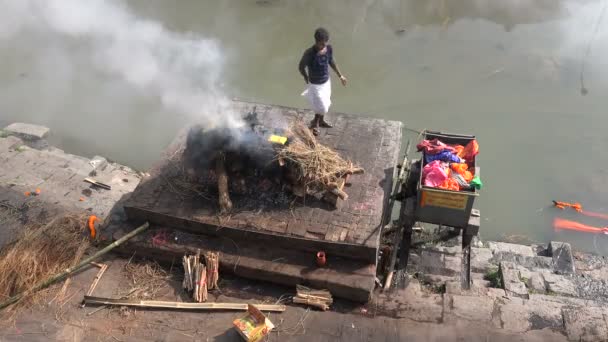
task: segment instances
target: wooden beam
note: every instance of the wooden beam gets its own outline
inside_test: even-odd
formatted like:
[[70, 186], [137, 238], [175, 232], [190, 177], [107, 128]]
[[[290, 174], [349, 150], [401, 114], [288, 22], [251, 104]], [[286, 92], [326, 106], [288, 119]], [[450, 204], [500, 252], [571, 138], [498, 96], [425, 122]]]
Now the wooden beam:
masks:
[[[160, 301], [134, 300], [129, 300], [106, 298], [99, 297], [85, 296], [84, 300], [86, 304], [110, 305], [135, 307], [154, 308], [176, 309], [181, 310], [192, 310], [215, 311], [227, 310], [240, 311], [247, 311], [248, 305], [247, 303], [188, 303], [182, 302]], [[251, 304], [262, 311], [277, 312], [284, 312], [286, 309], [286, 305]]]
[[398, 252], [404, 235], [404, 231], [407, 225], [408, 226], [414, 225], [410, 218], [413, 216], [415, 207], [415, 198], [408, 198], [402, 208], [402, 214], [400, 215], [400, 219], [398, 223], [398, 229], [393, 239], [392, 244], [393, 248], [391, 252], [391, 257], [388, 269], [387, 270], [387, 275], [385, 279], [384, 290], [390, 289], [391, 285]]

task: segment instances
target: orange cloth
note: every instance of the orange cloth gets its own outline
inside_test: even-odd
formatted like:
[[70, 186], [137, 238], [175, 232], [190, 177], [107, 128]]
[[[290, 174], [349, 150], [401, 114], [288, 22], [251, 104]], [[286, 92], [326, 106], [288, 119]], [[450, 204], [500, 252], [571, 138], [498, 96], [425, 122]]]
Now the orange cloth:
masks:
[[460, 145], [452, 145], [452, 146], [454, 149], [454, 153], [458, 156], [462, 158], [462, 154], [464, 150], [464, 146]]
[[447, 190], [460, 191], [460, 187], [457, 181], [452, 178], [447, 178], [439, 187], [439, 188]]
[[581, 204], [577, 203], [572, 203], [557, 201], [553, 201], [555, 206], [556, 207], [563, 210], [564, 209], [567, 207], [570, 207], [574, 209], [578, 212], [582, 212], [582, 208]]
[[456, 172], [462, 176], [466, 182], [470, 182], [474, 177], [474, 175], [469, 171], [468, 170], [468, 165], [465, 163], [452, 163], [451, 165], [450, 163], [450, 168], [455, 172]]
[[475, 157], [479, 152], [479, 146], [476, 140], [471, 140], [464, 148], [462, 152], [459, 156], [469, 162], [473, 161]]
[[95, 224], [98, 220], [98, 219], [95, 215], [91, 215], [88, 220], [88, 227], [90, 231], [91, 238], [94, 239], [95, 239], [96, 235], [96, 231]]

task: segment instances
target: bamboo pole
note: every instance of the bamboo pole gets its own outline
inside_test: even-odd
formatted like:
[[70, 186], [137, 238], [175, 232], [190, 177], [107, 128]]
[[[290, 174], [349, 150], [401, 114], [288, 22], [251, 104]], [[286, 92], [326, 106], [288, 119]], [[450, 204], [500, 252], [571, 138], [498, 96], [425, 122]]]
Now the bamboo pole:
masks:
[[[181, 302], [159, 301], [135, 300], [127, 300], [97, 297], [85, 296], [84, 301], [88, 304], [111, 305], [136, 307], [153, 308], [178, 309], [187, 310], [224, 310], [247, 311], [248, 305], [247, 303], [189, 303]], [[261, 311], [278, 312], [282, 312], [286, 310], [285, 305], [252, 304]]]
[[[100, 268], [88, 290], [86, 294], [90, 296], [93, 292], [106, 270], [107, 270], [108, 266], [107, 264], [99, 264], [91, 261], [91, 265]], [[85, 307], [85, 303], [81, 303], [81, 308]]]
[[[394, 237], [392, 242], [393, 250], [392, 250], [384, 286], [382, 290], [387, 290], [391, 287], [398, 251], [404, 236], [404, 232], [407, 225], [409, 230], [413, 224], [411, 217], [413, 216], [415, 205], [414, 198], [408, 198], [402, 206], [400, 217], [398, 224], [398, 229]], [[409, 246], [405, 246], [407, 247], [402, 248], [409, 248]], [[405, 212], [405, 215], [402, 214]]]
[[96, 253], [82, 261], [76, 266], [68, 268], [62, 272], [43, 281], [38, 283], [31, 289], [27, 291], [24, 291], [11, 297], [0, 304], [0, 310], [1, 310], [15, 303], [20, 300], [25, 296], [45, 288], [58, 281], [62, 280], [71, 275], [87, 267], [89, 263], [106, 254], [123, 243], [128, 240], [149, 228], [149, 222], [145, 223]]

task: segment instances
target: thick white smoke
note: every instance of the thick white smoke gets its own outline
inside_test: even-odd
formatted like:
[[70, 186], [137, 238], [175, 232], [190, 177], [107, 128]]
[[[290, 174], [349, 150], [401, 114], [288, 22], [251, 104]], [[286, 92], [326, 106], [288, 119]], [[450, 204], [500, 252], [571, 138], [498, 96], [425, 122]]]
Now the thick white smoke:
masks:
[[127, 83], [144, 92], [158, 97], [168, 111], [184, 115], [207, 126], [218, 127], [236, 127], [240, 125], [240, 117], [230, 110], [230, 100], [218, 89], [224, 61], [221, 48], [216, 41], [202, 37], [171, 32], [157, 22], [136, 17], [121, 0], [0, 0], [0, 40], [18, 39], [20, 34], [39, 34], [45, 37], [54, 35], [73, 40], [74, 44], [86, 45], [92, 59], [92, 65], [100, 71]]

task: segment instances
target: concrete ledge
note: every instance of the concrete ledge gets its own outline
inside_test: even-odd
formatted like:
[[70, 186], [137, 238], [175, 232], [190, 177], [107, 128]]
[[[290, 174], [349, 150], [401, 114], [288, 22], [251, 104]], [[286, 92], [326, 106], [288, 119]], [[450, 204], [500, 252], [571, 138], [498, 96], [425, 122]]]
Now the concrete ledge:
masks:
[[13, 123], [3, 129], [11, 135], [15, 135], [23, 139], [28, 140], [38, 140], [46, 138], [50, 132], [50, 130], [48, 127], [37, 125], [25, 123]]

